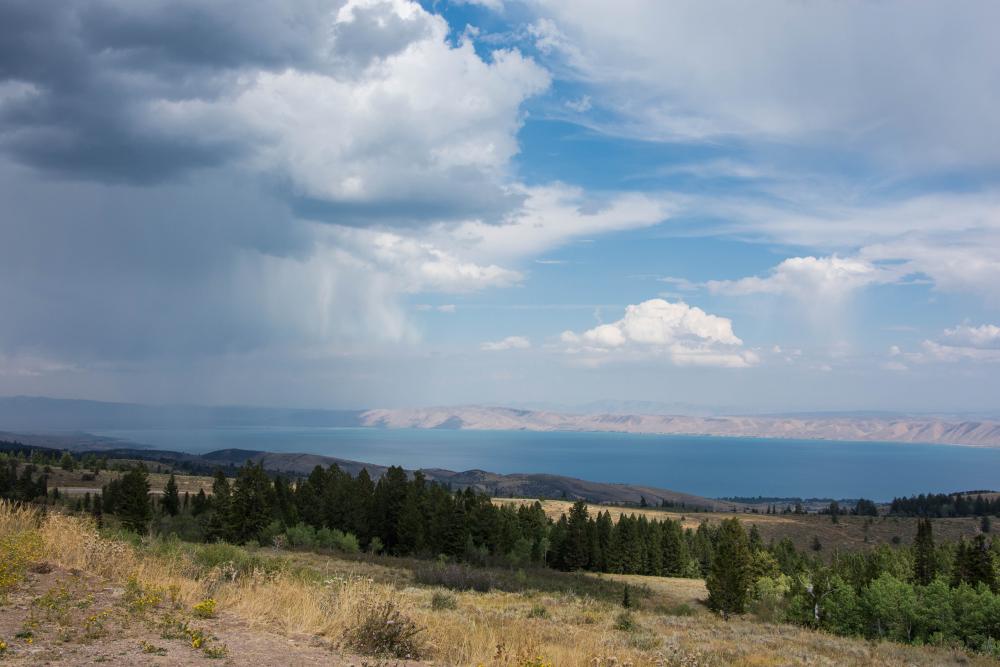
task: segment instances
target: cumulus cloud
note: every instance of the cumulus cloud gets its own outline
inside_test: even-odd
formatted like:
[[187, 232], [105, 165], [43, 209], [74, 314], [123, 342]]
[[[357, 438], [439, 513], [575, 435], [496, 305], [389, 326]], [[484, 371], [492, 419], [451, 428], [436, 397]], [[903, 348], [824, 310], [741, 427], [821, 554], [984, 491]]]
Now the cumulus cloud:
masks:
[[894, 345], [890, 347], [890, 355], [897, 365], [902, 360], [912, 363], [950, 363], [967, 362], [1000, 363], [1000, 327], [992, 324], [985, 324], [977, 326], [963, 324], [945, 330], [938, 340], [923, 340], [918, 351], [907, 352]]
[[286, 190], [304, 215], [339, 222], [363, 222], [375, 215], [402, 224], [414, 219], [499, 215], [518, 203], [507, 191], [507, 163], [516, 152], [521, 102], [549, 86], [548, 73], [515, 50], [498, 50], [482, 59], [467, 38], [452, 44], [445, 20], [407, 0], [378, 0], [263, 2], [248, 8], [238, 3], [85, 0], [59, 13], [37, 3], [16, 0], [0, 8], [0, 83], [0, 148], [19, 161], [50, 172], [104, 182], [158, 182], [197, 168], [233, 163], [267, 177]]
[[560, 337], [569, 353], [586, 355], [596, 360], [608, 355], [616, 355], [626, 358], [663, 358], [672, 364], [733, 367], [744, 367], [752, 365], [758, 361], [756, 353], [742, 349], [743, 341], [735, 335], [729, 319], [709, 314], [700, 309], [681, 302], [669, 302], [662, 299], [651, 299], [641, 303], [627, 306], [624, 316], [619, 320], [578, 333], [567, 330]]
[[510, 336], [498, 341], [485, 342], [480, 345], [480, 349], [487, 351], [503, 351], [521, 349], [527, 349], [531, 347], [531, 342], [527, 337], [519, 336]]
[[[838, 194], [814, 190], [787, 183], [760, 199], [730, 196], [688, 198], [678, 203], [677, 218], [694, 215], [719, 221], [702, 228], [702, 233], [745, 236], [779, 244], [812, 247], [829, 252], [850, 249], [842, 255], [818, 255], [796, 259], [798, 266], [777, 266], [772, 275], [741, 281], [719, 281], [715, 288], [721, 292], [731, 289], [779, 290], [790, 271], [808, 272], [823, 285], [883, 284], [898, 281], [928, 280], [938, 291], [974, 293], [993, 303], [1000, 303], [1000, 193], [993, 191], [926, 194], [867, 203], [852, 202], [846, 205]], [[772, 196], [784, 203], [770, 201]]]
[[989, 324], [974, 326], [967, 324], [963, 324], [944, 331], [944, 338], [953, 344], [971, 348], [986, 349], [1000, 349], [1000, 326]]
[[766, 277], [751, 276], [735, 280], [719, 281], [713, 280], [706, 283], [707, 288], [714, 293], [738, 296], [761, 293], [793, 296], [802, 299], [840, 300], [853, 291], [874, 284], [893, 282], [897, 278], [894, 272], [857, 258], [844, 258], [836, 256], [822, 257], [807, 256], [788, 258], [773, 268]]
[[0, 196], [6, 209], [0, 231], [0, 352], [7, 359], [47, 359], [52, 363], [19, 362], [18, 368], [57, 369], [66, 359], [111, 364], [166, 358], [177, 360], [284, 347], [336, 350], [348, 344], [400, 343], [420, 338], [403, 302], [410, 294], [460, 293], [519, 284], [524, 276], [501, 258], [452, 241], [446, 230], [434, 236], [423, 232], [433, 222], [445, 230], [459, 220], [485, 225], [510, 216], [528, 195], [513, 181], [508, 164], [516, 152], [523, 101], [548, 86], [548, 73], [516, 50], [502, 49], [480, 55], [466, 36], [455, 40], [443, 18], [408, 0], [310, 0], [204, 3], [191, 0], [83, 0], [59, 11], [43, 3], [15, 0], [0, 5]]

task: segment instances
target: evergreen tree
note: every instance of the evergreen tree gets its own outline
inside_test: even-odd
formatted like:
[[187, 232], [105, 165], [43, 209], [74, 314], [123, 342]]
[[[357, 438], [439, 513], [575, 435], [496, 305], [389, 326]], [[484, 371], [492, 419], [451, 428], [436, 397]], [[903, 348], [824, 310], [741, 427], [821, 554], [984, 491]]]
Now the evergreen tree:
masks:
[[744, 612], [748, 599], [750, 582], [750, 553], [747, 535], [738, 519], [733, 518], [722, 521], [717, 538], [710, 571], [706, 584], [709, 594], [709, 606], [726, 617], [730, 614], [738, 614]]
[[997, 592], [997, 580], [993, 553], [988, 544], [984, 535], [979, 533], [971, 544], [966, 545], [964, 556], [960, 564], [962, 580], [973, 586], [982, 583], [989, 587], [992, 591]]
[[423, 505], [425, 476], [419, 471], [414, 474], [414, 480], [408, 487], [403, 506], [400, 513], [396, 530], [399, 540], [398, 545], [399, 553], [404, 554], [417, 553], [425, 549], [425, 533]]
[[270, 521], [273, 498], [273, 491], [271, 483], [261, 464], [253, 464], [248, 461], [239, 471], [232, 488], [229, 510], [225, 519], [226, 533], [229, 539], [240, 544], [257, 540]]
[[162, 499], [161, 506], [164, 512], [172, 516], [176, 516], [180, 510], [180, 497], [175, 477], [172, 473], [168, 479]]
[[665, 576], [685, 576], [688, 569], [689, 556], [682, 526], [679, 521], [666, 520], [663, 526], [661, 544], [662, 554], [662, 571]]
[[210, 503], [204, 489], [200, 489], [191, 502], [191, 512], [192, 516], [198, 516], [209, 509]]
[[917, 533], [913, 544], [914, 580], [921, 585], [929, 585], [935, 576], [935, 549], [933, 537], [932, 525], [929, 519], [919, 519], [917, 525]]
[[212, 492], [210, 507], [205, 524], [205, 531], [206, 537], [209, 541], [226, 540], [230, 538], [229, 529], [229, 519], [231, 503], [231, 491], [229, 483], [222, 470], [217, 470], [213, 479]]
[[121, 477], [120, 482], [119, 497], [117, 502], [116, 513], [126, 529], [142, 534], [146, 532], [148, 524], [152, 516], [152, 511], [149, 494], [150, 489], [147, 472], [144, 465], [140, 464], [134, 467]]
[[598, 513], [594, 528], [595, 538], [595, 546], [592, 565], [595, 569], [602, 572], [610, 572], [611, 553], [613, 540], [614, 524], [609, 512]]
[[391, 465], [375, 486], [373, 508], [373, 527], [377, 534], [383, 542], [387, 552], [398, 554], [399, 537], [398, 533], [399, 521], [406, 499], [408, 483], [405, 471], [400, 467]]
[[566, 536], [563, 546], [563, 554], [561, 559], [566, 570], [575, 570], [584, 569], [589, 565], [590, 551], [588, 536], [589, 513], [585, 501], [579, 500], [571, 507], [567, 521], [567, 529]]
[[74, 471], [77, 465], [76, 461], [72, 455], [68, 451], [64, 451], [62, 455], [60, 462], [60, 466], [63, 470], [70, 471]]

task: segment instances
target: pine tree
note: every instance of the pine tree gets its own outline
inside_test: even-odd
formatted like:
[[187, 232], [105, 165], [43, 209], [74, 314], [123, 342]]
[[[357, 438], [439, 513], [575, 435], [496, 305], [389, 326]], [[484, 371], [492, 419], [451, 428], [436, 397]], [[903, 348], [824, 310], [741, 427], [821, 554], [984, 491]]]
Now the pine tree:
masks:
[[231, 491], [229, 483], [222, 470], [217, 470], [213, 481], [210, 508], [205, 526], [206, 538], [210, 541], [231, 539], [228, 526], [231, 503]]
[[225, 519], [226, 531], [230, 539], [238, 543], [244, 543], [257, 540], [270, 521], [273, 498], [272, 485], [261, 464], [253, 464], [248, 461], [239, 471], [232, 488], [229, 512]]
[[209, 509], [210, 503], [204, 489], [199, 489], [198, 493], [193, 498], [191, 501], [191, 512], [192, 516], [198, 516]]
[[174, 475], [171, 473], [164, 490], [161, 505], [163, 511], [171, 516], [176, 516], [180, 510], [180, 500], [178, 488]]
[[632, 607], [633, 605], [630, 594], [630, 587], [626, 584], [625, 584], [623, 593], [622, 606], [627, 609]]
[[148, 523], [152, 517], [152, 511], [149, 494], [150, 490], [146, 468], [140, 463], [121, 477], [119, 495], [116, 511], [126, 529], [142, 534], [146, 532]]
[[747, 534], [737, 518], [723, 520], [720, 526], [713, 555], [711, 568], [706, 583], [709, 593], [709, 606], [726, 617], [730, 614], [738, 614], [744, 612], [748, 599], [751, 560]]
[[682, 576], [687, 572], [689, 556], [682, 526], [679, 521], [667, 520], [663, 524], [661, 546], [663, 554], [662, 563], [662, 568], [664, 576]]
[[589, 564], [590, 551], [587, 531], [589, 520], [589, 515], [585, 500], [579, 500], [571, 507], [567, 521], [567, 531], [562, 560], [565, 568], [569, 570], [585, 569]]
[[966, 581], [971, 585], [975, 586], [980, 583], [986, 584], [992, 591], [997, 592], [997, 579], [993, 554], [983, 534], [978, 534], [968, 548], [966, 564]]
[[398, 553], [403, 554], [408, 554], [420, 552], [425, 548], [425, 534], [423, 504], [424, 498], [424, 475], [418, 471], [415, 475], [413, 482], [409, 484], [396, 529], [398, 537]]
[[914, 578], [920, 585], [929, 585], [935, 576], [935, 549], [932, 531], [932, 525], [929, 519], [919, 519], [917, 525], [917, 533], [913, 545], [914, 567]]
[[60, 467], [64, 470], [68, 471], [72, 471], [76, 469], [76, 461], [72, 455], [68, 451], [64, 451], [62, 455], [60, 462]]

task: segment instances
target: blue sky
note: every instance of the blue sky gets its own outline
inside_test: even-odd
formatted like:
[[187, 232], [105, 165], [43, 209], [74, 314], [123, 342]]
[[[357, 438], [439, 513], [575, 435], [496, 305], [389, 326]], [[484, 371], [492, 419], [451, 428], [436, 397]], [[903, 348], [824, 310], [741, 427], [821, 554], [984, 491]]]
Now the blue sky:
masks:
[[869, 410], [997, 412], [1000, 381], [1000, 62], [993, 33], [1000, 11], [994, 2], [969, 2], [958, 11], [939, 3], [633, 2], [330, 0], [256, 3], [89, 0], [61, 9], [16, 0], [0, 9], [0, 226], [0, 392], [154, 402], [355, 407], [475, 403], [572, 404], [601, 400], [646, 400], [732, 411]]

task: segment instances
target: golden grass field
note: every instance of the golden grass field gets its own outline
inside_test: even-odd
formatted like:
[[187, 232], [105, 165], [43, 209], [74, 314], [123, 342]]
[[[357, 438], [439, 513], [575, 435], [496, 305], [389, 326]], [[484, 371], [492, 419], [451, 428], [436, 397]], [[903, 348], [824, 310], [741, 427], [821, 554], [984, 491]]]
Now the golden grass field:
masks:
[[[647, 585], [650, 591], [634, 614], [632, 628], [620, 629], [621, 608], [612, 600], [532, 590], [515, 593], [450, 592], [442, 588], [414, 585], [409, 569], [389, 558], [368, 560], [270, 549], [232, 551], [262, 566], [239, 569], [233, 564], [199, 565], [197, 552], [205, 547], [153, 540], [138, 545], [104, 536], [87, 519], [50, 512], [46, 515], [0, 502], [0, 587], [6, 587], [0, 618], [0, 633], [13, 631], [39, 607], [39, 600], [62, 599], [45, 589], [60, 575], [73, 580], [77, 593], [67, 595], [68, 607], [88, 609], [51, 618], [38, 615], [31, 644], [10, 634], [0, 636], [7, 646], [3, 660], [15, 664], [36, 664], [40, 655], [49, 664], [198, 664], [204, 656], [184, 640], [165, 640], [152, 633], [167, 619], [189, 618], [204, 628], [211, 646], [225, 645], [224, 664], [273, 664], [394, 665], [353, 655], [343, 647], [343, 637], [374, 605], [389, 600], [422, 628], [423, 664], [588, 667], [616, 665], [911, 665], [994, 664], [986, 659], [960, 652], [836, 637], [792, 626], [762, 624], [749, 619], [720, 620], [700, 604], [706, 593], [701, 581], [646, 577], [602, 577]], [[218, 617], [199, 620], [191, 617], [193, 607], [209, 597], [217, 601]], [[105, 613], [115, 631], [87, 635], [87, 618]], [[124, 588], [142, 592], [128, 604], [145, 606], [140, 614], [110, 593]], [[433, 596], [450, 596], [455, 608], [432, 609]], [[154, 658], [146, 652], [158, 641], [165, 656]]]

